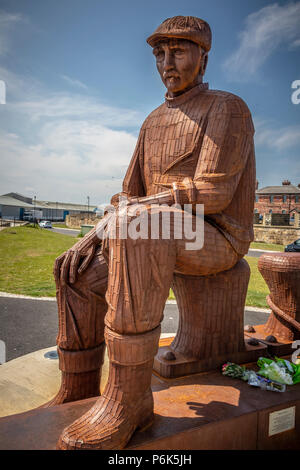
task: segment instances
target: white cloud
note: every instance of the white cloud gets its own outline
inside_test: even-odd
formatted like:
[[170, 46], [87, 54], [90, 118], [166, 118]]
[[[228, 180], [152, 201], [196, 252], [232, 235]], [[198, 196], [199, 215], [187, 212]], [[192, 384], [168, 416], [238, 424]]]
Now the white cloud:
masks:
[[17, 14], [8, 13], [4, 11], [0, 11], [0, 56], [4, 55], [9, 51], [10, 45], [10, 37], [11, 31], [18, 23], [26, 21], [25, 19], [21, 14]]
[[254, 76], [257, 71], [280, 45], [287, 45], [291, 47], [296, 47], [300, 45], [300, 2], [292, 2], [281, 6], [277, 3], [271, 5], [263, 8], [256, 12], [249, 15], [246, 19], [246, 24], [245, 28], [240, 34], [240, 44], [238, 48], [224, 63], [224, 68], [232, 79], [241, 80], [246, 80]]
[[8, 103], [9, 109], [18, 113], [27, 115], [31, 119], [35, 121], [47, 118], [54, 118], [59, 119], [68, 117], [74, 119], [82, 118], [91, 119], [98, 119], [103, 124], [115, 127], [119, 127], [123, 126], [134, 127], [140, 124], [141, 114], [134, 110], [121, 108], [105, 105], [97, 98], [93, 96], [85, 96], [73, 93], [51, 93], [44, 92], [37, 94], [28, 95], [26, 91], [27, 98], [13, 103]]
[[[71, 92], [50, 92], [45, 85], [31, 76], [20, 76], [2, 66], [0, 70], [0, 78], [5, 81], [7, 92], [6, 104], [1, 106], [0, 123], [0, 136], [1, 160], [0, 183], [1, 193], [15, 191], [31, 196], [36, 195], [38, 199], [58, 200], [69, 202], [84, 202], [89, 194], [91, 204], [101, 204], [109, 202], [112, 195], [121, 190], [122, 181], [136, 143], [136, 133], [143, 119], [140, 113], [131, 109], [124, 109], [104, 104], [100, 98], [89, 93], [85, 84], [66, 75], [62, 76], [65, 81], [79, 90], [75, 93]], [[0, 12], [0, 55], [6, 54], [9, 50], [10, 34], [16, 24], [24, 20], [21, 15]]]
[[1, 193], [8, 191], [29, 192], [29, 188], [34, 188], [37, 197], [41, 199], [58, 200], [73, 202], [81, 202], [83, 195], [89, 194], [95, 204], [109, 202], [110, 197], [121, 189], [121, 184], [136, 142], [136, 138], [128, 132], [113, 130], [99, 124], [92, 124], [88, 122], [61, 121], [57, 123], [44, 123], [35, 137], [35, 145], [27, 145], [21, 138], [17, 139], [12, 135], [2, 132], [0, 136], [0, 146], [2, 150], [2, 167], [0, 181]]
[[0, 66], [0, 78], [5, 81], [7, 90], [7, 102], [5, 109], [9, 112], [15, 113], [28, 119], [36, 122], [46, 119], [63, 119], [67, 118], [76, 119], [95, 119], [102, 124], [112, 127], [139, 127], [142, 119], [142, 114], [132, 109], [120, 108], [104, 104], [97, 96], [86, 94], [66, 92], [60, 92], [52, 93], [47, 90], [44, 85], [33, 77], [29, 76], [19, 76], [7, 69]]
[[300, 125], [287, 126], [280, 128], [273, 126], [272, 123], [262, 120], [256, 118], [254, 120], [256, 132], [255, 133], [255, 145], [260, 146], [268, 147], [280, 152], [291, 149], [299, 146], [300, 138]]
[[91, 198], [91, 204], [107, 203], [112, 195], [121, 190], [121, 184], [136, 143], [136, 133], [144, 118], [138, 111], [104, 105], [98, 97], [77, 93], [51, 93], [40, 83], [28, 77], [22, 78], [1, 67], [0, 74], [7, 80], [9, 93], [7, 104], [1, 108], [0, 125], [1, 170], [0, 175], [1, 193], [13, 191], [30, 195], [34, 192], [39, 199], [59, 200], [68, 202], [82, 202], [88, 193]]
[[79, 80], [72, 78], [66, 75], [62, 75], [61, 78], [67, 82], [69, 84], [73, 86], [78, 87], [84, 89], [88, 89], [88, 88], [84, 83]]
[[300, 39], [296, 39], [296, 40], [292, 42], [291, 46], [292, 48], [296, 48], [300, 46]]
[[254, 116], [255, 134], [256, 160], [257, 173], [257, 177], [260, 182], [260, 187], [270, 185], [279, 184], [284, 179], [288, 179], [293, 180], [297, 185], [300, 181], [300, 165], [299, 152], [300, 130], [300, 125], [294, 125], [281, 127], [272, 120], [267, 120]]

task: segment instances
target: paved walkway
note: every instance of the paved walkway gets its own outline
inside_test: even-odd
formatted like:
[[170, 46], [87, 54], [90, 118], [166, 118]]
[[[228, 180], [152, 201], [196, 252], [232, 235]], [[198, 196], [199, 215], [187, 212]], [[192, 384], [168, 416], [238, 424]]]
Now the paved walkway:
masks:
[[27, 411], [37, 407], [50, 400], [55, 394], [59, 388], [60, 384], [60, 373], [58, 367], [58, 359], [45, 359], [44, 354], [48, 351], [56, 349], [51, 347], [18, 358], [0, 365], [0, 417]]
[[[27, 411], [40, 406], [52, 399], [60, 388], [61, 373], [58, 367], [58, 358], [52, 359], [44, 355], [48, 353], [56, 354], [56, 346], [51, 347], [36, 351], [0, 365], [0, 417], [6, 416]], [[108, 371], [109, 367], [107, 354], [106, 352], [102, 372], [100, 390], [103, 391], [108, 377]], [[162, 337], [172, 336], [170, 334], [162, 334]]]

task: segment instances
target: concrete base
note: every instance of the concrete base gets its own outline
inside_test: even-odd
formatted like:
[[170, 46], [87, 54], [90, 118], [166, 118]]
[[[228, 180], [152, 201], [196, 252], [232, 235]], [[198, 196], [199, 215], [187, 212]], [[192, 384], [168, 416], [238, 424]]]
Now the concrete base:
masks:
[[170, 346], [174, 338], [170, 337], [160, 341], [160, 346], [157, 354], [154, 359], [153, 369], [157, 374], [166, 378], [174, 378], [206, 371], [209, 371], [219, 369], [226, 362], [231, 362], [239, 364], [254, 362], [260, 357], [267, 355], [267, 346], [261, 343], [256, 346], [252, 346], [247, 343], [248, 339], [247, 336], [245, 339], [244, 350], [225, 354], [221, 356], [214, 356], [204, 359], [199, 359], [191, 357], [187, 357], [176, 351], [175, 353], [176, 357], [174, 360], [166, 360], [165, 357], [166, 353], [173, 351]]
[[[149, 449], [190, 450], [240, 449], [244, 450], [263, 449], [300, 449], [300, 384], [287, 387], [287, 391], [283, 393], [264, 391], [250, 386], [242, 381], [222, 376], [219, 369], [217, 371], [205, 372], [175, 379], [163, 378], [154, 373], [152, 377], [152, 385], [155, 407], [155, 423], [143, 432], [135, 432], [126, 449], [135, 450]], [[88, 410], [97, 398], [80, 401], [45, 409], [35, 409], [50, 400], [60, 387], [60, 373], [57, 360], [45, 359], [45, 352], [56, 350], [52, 347], [30, 354], [1, 365], [0, 392], [0, 449], [14, 450], [21, 449], [55, 449], [56, 443], [63, 429]], [[106, 357], [100, 389], [103, 390], [108, 377], [108, 362]], [[273, 435], [269, 435], [271, 422], [274, 417], [279, 423]], [[290, 430], [283, 429], [295, 410], [295, 420]], [[281, 410], [287, 410], [289, 417], [272, 414]], [[165, 339], [160, 342], [161, 347], [169, 343], [171, 339]], [[255, 369], [255, 365], [244, 364], [248, 367]]]
[[[205, 359], [198, 359], [191, 357], [187, 357], [175, 351], [176, 359], [172, 360], [165, 360], [165, 354], [172, 350], [171, 345], [174, 337], [163, 338], [160, 342], [160, 346], [157, 355], [155, 356], [153, 368], [156, 373], [164, 377], [169, 378], [179, 377], [184, 375], [219, 369], [222, 364], [229, 361], [235, 363], [240, 364], [256, 362], [259, 357], [278, 356], [278, 357], [290, 355], [295, 351], [292, 341], [279, 341], [274, 343], [266, 340], [268, 334], [265, 330], [265, 325], [254, 325], [254, 333], [244, 332], [245, 346], [245, 350], [226, 354], [222, 356], [215, 356]], [[258, 345], [254, 346], [248, 342], [254, 339], [258, 340]]]
[[296, 350], [292, 348], [293, 344], [293, 341], [281, 340], [275, 343], [265, 340], [269, 335], [269, 333], [265, 331], [265, 325], [264, 324], [260, 325], [255, 325], [254, 327], [255, 331], [253, 333], [245, 332], [245, 337], [249, 338], [254, 338], [266, 346], [268, 351], [271, 356], [278, 356], [278, 357], [291, 354]]
[[0, 365], [0, 417], [6, 416], [27, 411], [39, 406], [48, 401], [54, 396], [59, 389], [60, 385], [60, 372], [58, 368], [58, 360], [46, 359], [43, 355], [50, 351], [55, 351], [57, 347], [53, 346], [52, 348], [48, 348], [31, 353], [12, 360]]
[[[55, 396], [60, 387], [61, 379], [61, 373], [58, 367], [58, 359], [53, 359], [45, 358], [46, 353], [52, 351], [56, 351], [56, 346], [37, 351], [20, 357], [0, 365], [0, 417], [11, 415], [31, 410], [40, 406], [47, 402]], [[100, 389], [104, 388], [108, 375], [108, 361], [106, 356], [104, 364]]]
[[[289, 387], [285, 393], [264, 391], [249, 385], [239, 380], [222, 376], [219, 371], [198, 374], [177, 379], [166, 379], [153, 375], [152, 384], [155, 407], [155, 423], [143, 432], [136, 432], [126, 448], [128, 450], [160, 449], [179, 450], [207, 449], [211, 450], [222, 449], [238, 450], [269, 449], [300, 449], [300, 384]], [[97, 398], [90, 399], [45, 409], [38, 409], [16, 415], [0, 418], [0, 449], [24, 449], [28, 450], [43, 449], [55, 449], [56, 443], [62, 430], [89, 409]], [[295, 412], [295, 421], [290, 430], [282, 431], [285, 425], [284, 419], [279, 425], [276, 434], [270, 436], [270, 415], [278, 410], [286, 410]]]
[[[45, 353], [57, 351], [55, 346], [24, 355], [0, 365], [0, 417], [7, 416], [31, 410], [40, 406], [47, 402], [54, 397], [60, 388], [61, 378], [61, 373], [58, 366], [58, 359], [52, 359], [45, 357]], [[106, 351], [102, 370], [100, 391], [104, 390], [107, 381], [109, 365]], [[162, 333], [161, 337], [165, 338], [171, 335]]]

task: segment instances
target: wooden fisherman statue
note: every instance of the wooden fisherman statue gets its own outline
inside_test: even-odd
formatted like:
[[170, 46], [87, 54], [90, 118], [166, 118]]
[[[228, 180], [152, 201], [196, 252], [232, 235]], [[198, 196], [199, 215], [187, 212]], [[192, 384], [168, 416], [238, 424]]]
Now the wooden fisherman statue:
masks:
[[[142, 214], [148, 221], [151, 230], [150, 206], [158, 211], [183, 214], [184, 204], [204, 205], [204, 243], [202, 248], [187, 249], [184, 235], [179, 239], [174, 235], [175, 227], [171, 216], [170, 237], [165, 239], [160, 232], [156, 238], [109, 237], [110, 226], [105, 227], [103, 241], [99, 241], [97, 227], [56, 260], [55, 271], [59, 316], [59, 330], [57, 341], [62, 381], [60, 390], [49, 406], [99, 395], [99, 383], [105, 347], [107, 345], [109, 358], [109, 377], [105, 390], [90, 410], [63, 431], [58, 444], [60, 449], [119, 449], [125, 447], [135, 430], [151, 423], [153, 419], [153, 398], [150, 384], [154, 357], [157, 351], [164, 308], [174, 273], [208, 275], [231, 269], [247, 252], [253, 237], [252, 223], [255, 188], [255, 164], [253, 140], [254, 130], [250, 113], [245, 103], [238, 97], [227, 92], [210, 90], [203, 79], [211, 46], [211, 30], [206, 22], [199, 18], [178, 16], [164, 21], [146, 41], [153, 49], [158, 71], [167, 90], [164, 102], [147, 117], [141, 128], [137, 144], [124, 180], [122, 195], [127, 199], [126, 212], [128, 225]], [[118, 217], [109, 213], [100, 223], [104, 226], [109, 217]], [[112, 198], [112, 203], [118, 208], [117, 195]], [[192, 210], [192, 219], [197, 217]]]

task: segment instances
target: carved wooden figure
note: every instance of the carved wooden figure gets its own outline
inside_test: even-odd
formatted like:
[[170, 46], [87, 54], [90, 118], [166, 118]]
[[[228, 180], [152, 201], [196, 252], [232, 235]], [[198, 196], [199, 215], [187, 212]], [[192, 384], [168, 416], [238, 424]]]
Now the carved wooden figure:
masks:
[[[149, 115], [142, 126], [136, 147], [124, 180], [122, 193], [128, 203], [125, 209], [118, 206], [118, 194], [111, 199], [118, 211], [107, 215], [100, 223], [104, 228], [103, 240], [99, 241], [96, 228], [64, 254], [57, 259], [54, 270], [57, 287], [59, 314], [59, 331], [57, 340], [62, 374], [61, 390], [48, 406], [99, 394], [99, 381], [105, 343], [108, 349], [110, 366], [109, 377], [105, 390], [91, 410], [63, 431], [58, 444], [60, 449], [119, 449], [126, 445], [135, 429], [150, 424], [153, 417], [153, 399], [150, 385], [154, 357], [157, 352], [164, 306], [174, 278], [176, 294], [180, 296], [183, 276], [213, 276], [233, 268], [246, 253], [253, 238], [252, 223], [255, 187], [255, 166], [252, 119], [246, 104], [238, 97], [226, 92], [210, 90], [203, 80], [211, 43], [210, 26], [200, 18], [179, 16], [165, 20], [147, 40], [152, 47], [158, 71], [167, 89], [165, 102]], [[195, 212], [197, 204], [204, 204], [204, 244], [202, 248], [186, 249], [187, 236], [176, 237], [176, 216], [184, 216], [184, 204], [191, 204], [194, 210], [190, 214], [193, 224], [197, 223]], [[148, 223], [148, 238], [121, 237], [120, 232], [120, 214], [126, 211], [126, 228], [141, 215]], [[164, 215], [170, 215], [170, 236], [165, 239], [160, 231], [157, 237], [150, 237], [154, 212], [161, 220]], [[235, 348], [241, 327], [239, 321], [234, 322], [237, 334], [230, 336], [230, 319], [223, 318], [224, 334], [228, 333], [229, 348]], [[221, 330], [216, 316], [206, 334]], [[111, 236], [112, 221], [117, 225], [116, 236]], [[203, 292], [203, 297], [215, 298], [212, 292]], [[199, 354], [206, 353], [203, 341]]]
[[267, 301], [272, 311], [264, 328], [265, 334], [274, 336], [279, 341], [292, 341], [300, 339], [300, 253], [270, 253], [260, 256], [258, 263], [258, 267], [270, 290], [270, 295], [267, 296]]

